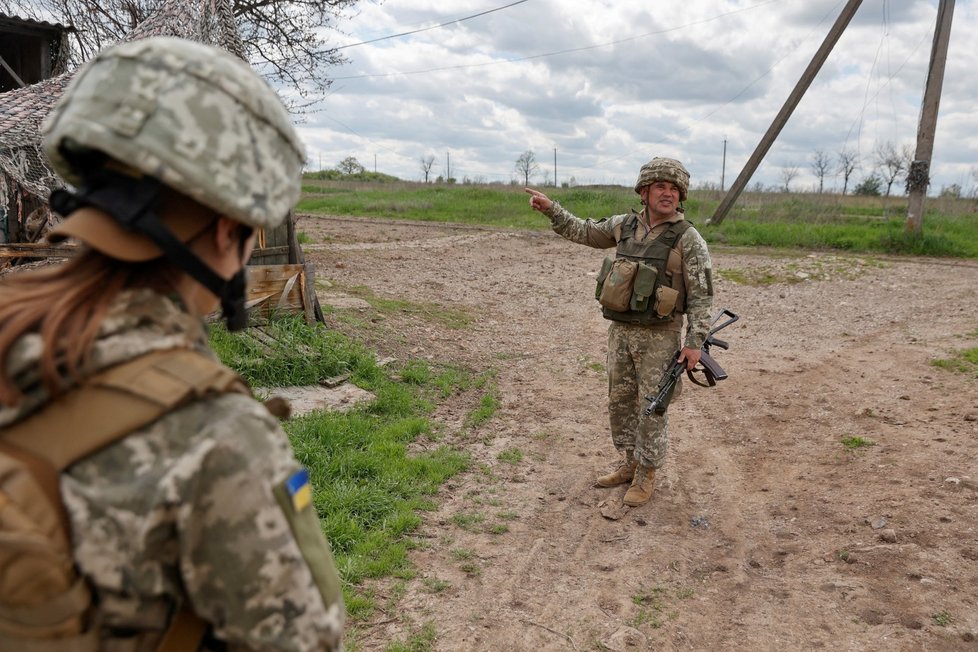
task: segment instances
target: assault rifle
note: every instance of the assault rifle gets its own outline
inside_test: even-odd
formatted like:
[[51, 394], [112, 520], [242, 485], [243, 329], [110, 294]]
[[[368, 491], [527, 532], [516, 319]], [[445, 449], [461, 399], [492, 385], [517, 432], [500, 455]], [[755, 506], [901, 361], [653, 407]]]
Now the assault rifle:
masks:
[[[682, 348], [674, 354], [669, 368], [660, 381], [655, 397], [647, 396], [644, 398], [651, 403], [644, 411], [644, 415], [649, 416], [654, 413], [660, 415], [664, 414], [673, 395], [676, 385], [684, 371], [693, 383], [705, 387], [713, 387], [719, 381], [726, 379], [728, 375], [716, 362], [710, 355], [710, 349], [713, 345], [726, 350], [730, 347], [727, 342], [714, 337], [714, 334], [739, 320], [739, 316], [727, 309], [723, 309], [714, 319], [707, 337], [701, 349], [701, 356], [698, 366], [691, 370], [687, 369], [685, 360], [680, 363], [678, 359], [681, 353]], [[693, 371], [702, 371], [706, 382], [699, 381]], [[727, 320], [716, 327], [717, 322], [726, 315]]]

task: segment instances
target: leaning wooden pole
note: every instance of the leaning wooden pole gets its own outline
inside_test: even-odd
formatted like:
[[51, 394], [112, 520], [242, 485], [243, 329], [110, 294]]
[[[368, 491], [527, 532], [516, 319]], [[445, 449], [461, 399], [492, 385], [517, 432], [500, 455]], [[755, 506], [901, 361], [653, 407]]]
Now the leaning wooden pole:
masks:
[[930, 62], [918, 128], [915, 157], [907, 176], [907, 187], [909, 194], [907, 219], [905, 225], [905, 231], [918, 237], [922, 234], [923, 208], [929, 182], [929, 169], [932, 156], [939, 107], [954, 7], [954, 0], [941, 0], [939, 4]]
[[862, 0], [849, 0], [792, 92], [739, 175], [721, 202], [712, 218], [708, 219], [706, 224], [719, 224], [724, 218], [738, 198], [798, 104], [861, 4]]

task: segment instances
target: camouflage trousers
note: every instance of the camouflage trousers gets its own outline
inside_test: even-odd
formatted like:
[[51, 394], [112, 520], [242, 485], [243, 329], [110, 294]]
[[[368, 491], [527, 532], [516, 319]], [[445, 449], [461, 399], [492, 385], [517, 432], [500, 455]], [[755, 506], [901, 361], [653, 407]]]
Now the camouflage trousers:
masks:
[[[609, 383], [609, 409], [612, 440], [616, 449], [626, 455], [631, 451], [638, 464], [659, 468], [664, 462], [668, 445], [668, 414], [644, 416], [643, 412], [648, 403], [644, 397], [655, 393], [659, 381], [667, 369], [674, 353], [681, 345], [681, 336], [679, 332], [651, 329], [647, 327], [612, 321], [609, 327], [607, 363]], [[681, 384], [676, 387], [675, 399], [681, 391]]]

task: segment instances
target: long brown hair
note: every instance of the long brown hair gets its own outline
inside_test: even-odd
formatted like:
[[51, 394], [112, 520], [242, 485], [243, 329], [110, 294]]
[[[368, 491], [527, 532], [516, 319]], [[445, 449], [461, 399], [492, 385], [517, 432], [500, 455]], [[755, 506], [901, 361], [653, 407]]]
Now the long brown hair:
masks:
[[80, 369], [85, 365], [108, 308], [122, 290], [137, 287], [149, 287], [165, 292], [172, 290], [179, 273], [169, 262], [161, 258], [142, 263], [123, 262], [106, 256], [94, 250], [85, 248], [67, 262], [42, 269], [10, 274], [0, 282], [0, 404], [14, 406], [22, 399], [22, 393], [8, 373], [8, 357], [13, 344], [26, 333], [40, 333], [43, 349], [40, 364], [41, 381], [50, 394], [55, 395], [61, 390], [65, 376], [78, 378]]

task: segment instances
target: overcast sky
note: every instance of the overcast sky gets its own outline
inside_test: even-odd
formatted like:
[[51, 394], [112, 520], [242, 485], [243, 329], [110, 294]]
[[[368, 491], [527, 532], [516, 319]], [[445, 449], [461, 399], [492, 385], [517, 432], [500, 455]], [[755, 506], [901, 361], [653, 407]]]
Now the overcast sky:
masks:
[[[639, 167], [654, 156], [679, 157], [691, 171], [693, 184], [720, 184], [726, 143], [725, 187], [730, 187], [847, 2], [840, 0], [531, 0], [466, 20], [459, 20], [509, 4], [514, 0], [363, 0], [357, 15], [341, 23], [347, 35], [330, 34], [333, 45], [383, 39], [343, 49], [350, 62], [332, 70], [335, 80], [328, 97], [312, 108], [299, 128], [308, 150], [310, 169], [329, 168], [351, 155], [369, 169], [412, 180], [422, 179], [421, 157], [434, 156], [433, 176], [446, 175], [478, 182], [521, 180], [514, 163], [522, 152], [532, 149], [541, 168], [532, 184], [554, 181], [554, 150], [557, 182], [633, 184]], [[880, 142], [914, 146], [936, 19], [936, 0], [865, 0], [751, 182], [778, 186], [785, 166], [799, 169], [792, 189], [811, 189], [817, 182], [810, 165], [816, 148], [835, 158], [844, 147], [857, 151], [863, 164], [852, 180], [857, 183], [872, 170], [874, 150]], [[978, 183], [978, 130], [973, 116], [978, 102], [978, 0], [956, 2], [932, 167], [932, 194], [955, 182], [967, 190]], [[395, 39], [382, 37], [415, 30], [425, 30]], [[831, 177], [826, 185], [841, 188], [841, 178]]]

